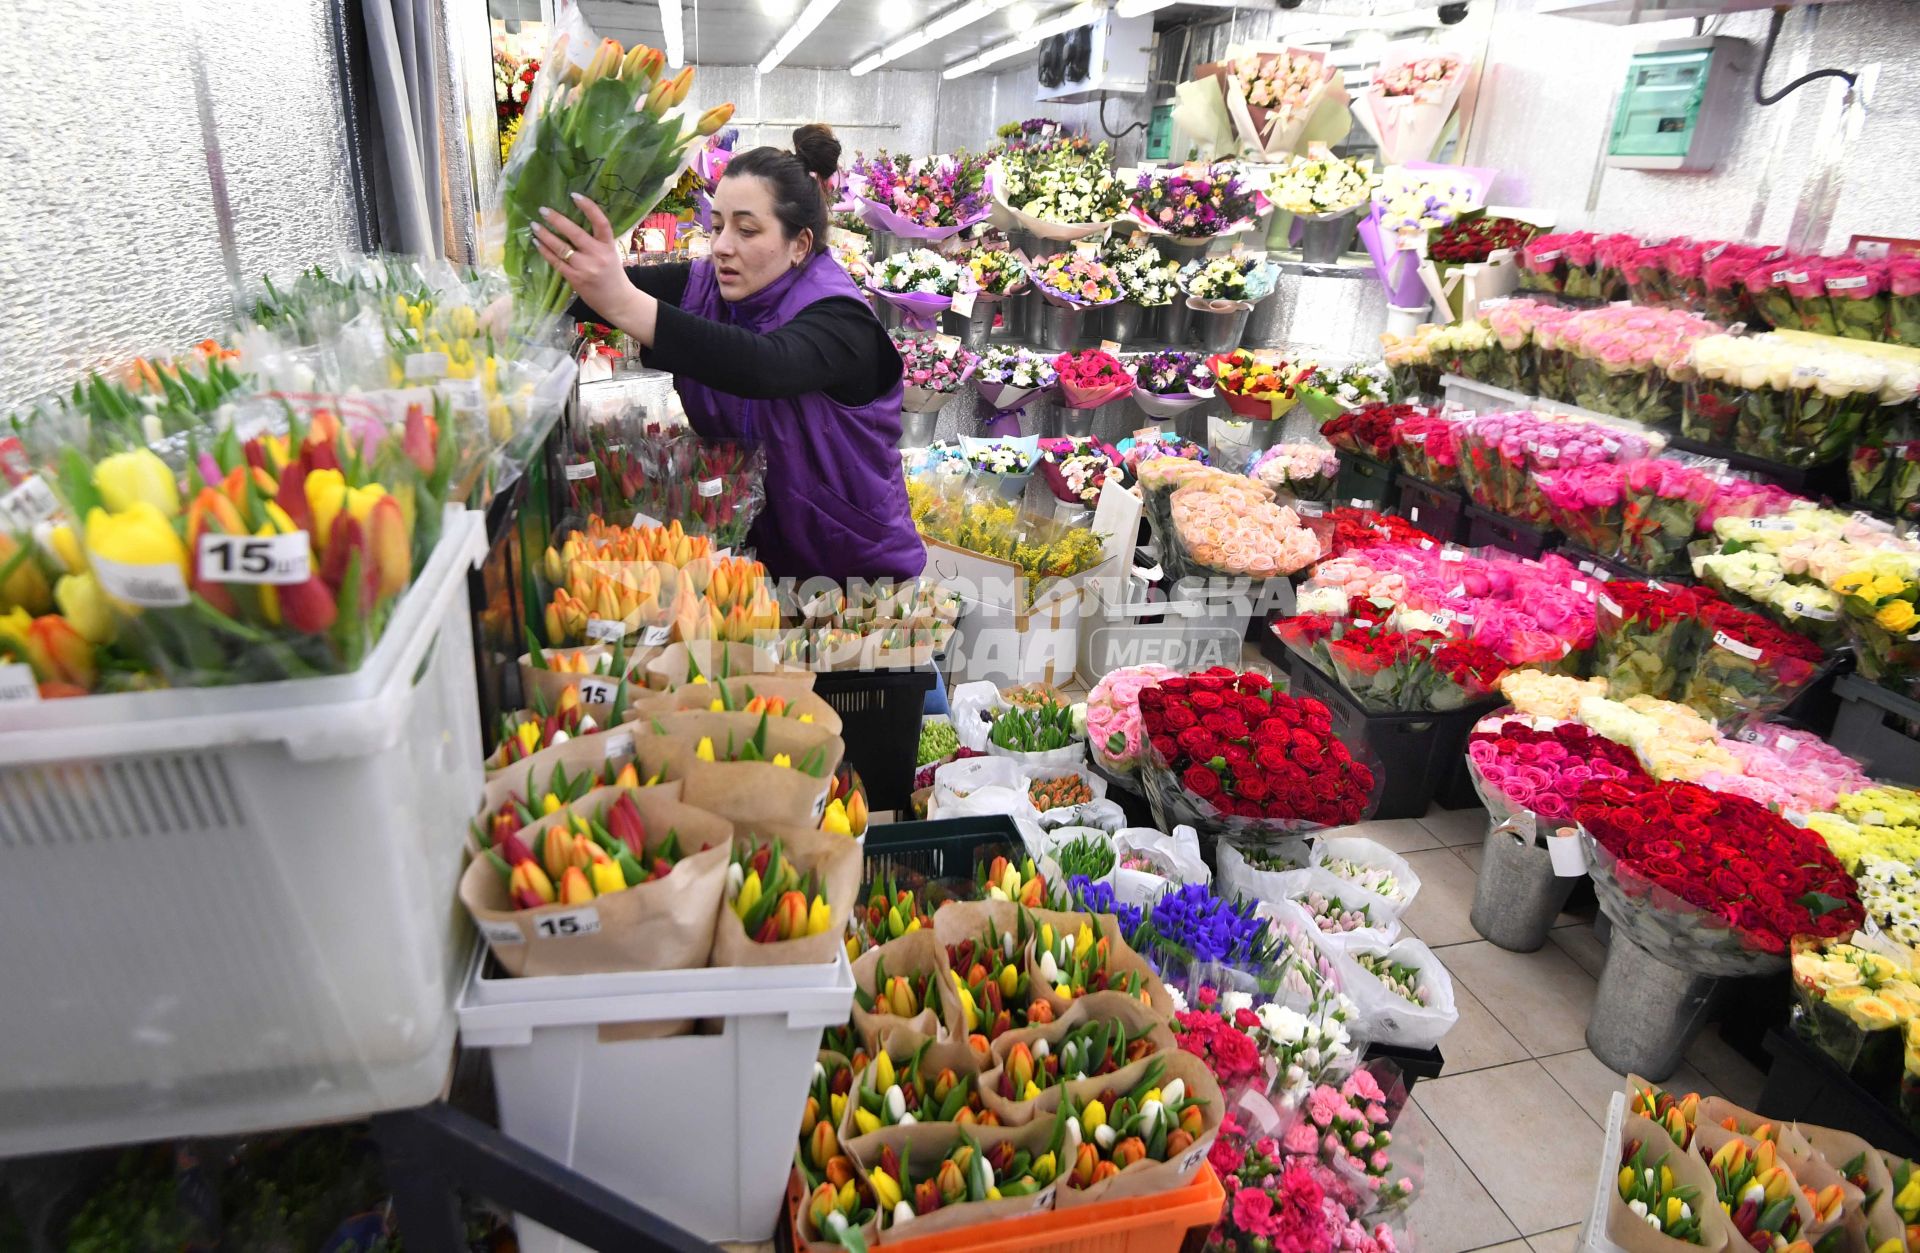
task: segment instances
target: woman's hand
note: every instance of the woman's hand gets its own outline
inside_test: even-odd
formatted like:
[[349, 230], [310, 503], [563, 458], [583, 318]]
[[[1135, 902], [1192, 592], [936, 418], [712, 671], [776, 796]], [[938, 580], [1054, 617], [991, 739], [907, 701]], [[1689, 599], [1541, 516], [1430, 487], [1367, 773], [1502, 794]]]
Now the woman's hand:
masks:
[[654, 299], [639, 291], [627, 277], [618, 252], [609, 220], [597, 204], [577, 193], [572, 197], [592, 229], [583, 228], [549, 207], [542, 210], [545, 225], [534, 223], [532, 229], [539, 252], [580, 297], [605, 321], [620, 328], [647, 346], [651, 343], [655, 306]]

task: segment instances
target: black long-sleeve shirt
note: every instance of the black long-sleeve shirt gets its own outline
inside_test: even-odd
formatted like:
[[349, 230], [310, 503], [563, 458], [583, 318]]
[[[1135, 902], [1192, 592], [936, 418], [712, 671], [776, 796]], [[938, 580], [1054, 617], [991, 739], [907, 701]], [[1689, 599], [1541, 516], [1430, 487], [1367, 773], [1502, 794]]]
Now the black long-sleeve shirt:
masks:
[[[681, 309], [691, 270], [691, 262], [629, 266], [626, 273], [636, 287], [660, 300], [653, 346], [641, 352], [644, 365], [685, 376], [717, 390], [748, 398], [772, 398], [822, 392], [838, 403], [852, 406], [867, 405], [890, 389], [901, 377], [902, 364], [884, 329], [867, 305], [851, 298], [833, 297], [808, 305], [788, 323], [766, 334], [701, 317]], [[605, 321], [583, 301], [577, 299], [570, 313], [578, 320]]]

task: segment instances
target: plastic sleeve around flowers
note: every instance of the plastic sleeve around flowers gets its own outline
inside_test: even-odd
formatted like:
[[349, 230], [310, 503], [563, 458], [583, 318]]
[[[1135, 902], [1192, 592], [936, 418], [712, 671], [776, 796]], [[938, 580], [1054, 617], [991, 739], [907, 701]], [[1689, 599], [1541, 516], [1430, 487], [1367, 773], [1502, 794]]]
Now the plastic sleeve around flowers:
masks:
[[1601, 906], [1614, 925], [1654, 958], [1678, 969], [1699, 975], [1734, 977], [1772, 973], [1787, 967], [1786, 955], [1765, 953], [1748, 945], [1730, 925], [1656, 885], [1616, 857], [1583, 828], [1581, 836], [1587, 852], [1589, 868]]

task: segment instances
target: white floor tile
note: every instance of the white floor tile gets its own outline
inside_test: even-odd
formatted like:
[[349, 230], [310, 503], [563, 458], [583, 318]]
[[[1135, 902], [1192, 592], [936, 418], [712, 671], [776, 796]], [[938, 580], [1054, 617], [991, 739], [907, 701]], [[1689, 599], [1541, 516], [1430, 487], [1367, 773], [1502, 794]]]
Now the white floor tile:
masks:
[[1476, 880], [1473, 871], [1448, 848], [1436, 848], [1403, 855], [1421, 882], [1421, 888], [1413, 903], [1403, 915], [1403, 922], [1425, 943], [1435, 948], [1479, 939], [1469, 920]]
[[1537, 1058], [1582, 1047], [1597, 984], [1570, 956], [1550, 943], [1534, 953], [1513, 953], [1483, 941], [1446, 949], [1444, 959], [1457, 981], [1474, 993], [1500, 1023]]
[[1489, 821], [1487, 810], [1480, 808], [1446, 810], [1435, 806], [1421, 820], [1448, 847], [1478, 843], [1484, 837]]
[[1352, 836], [1370, 839], [1393, 852], [1403, 855], [1413, 852], [1444, 847], [1438, 837], [1419, 819], [1408, 818], [1365, 822], [1322, 832], [1323, 837], [1337, 837]]
[[1574, 1253], [1581, 1229], [1581, 1224], [1574, 1224], [1562, 1228], [1528, 1237], [1526, 1241], [1533, 1253]]
[[[1450, 1075], [1506, 1064], [1527, 1058], [1528, 1051], [1495, 1017], [1473, 992], [1468, 989], [1455, 977], [1455, 1008], [1460, 1017], [1443, 1039], [1440, 1046], [1444, 1059], [1443, 1073]], [[1440, 953], [1444, 965], [1447, 954], [1455, 950]]]
[[1397, 1146], [1416, 1151], [1422, 1168], [1416, 1192], [1407, 1212], [1405, 1230], [1417, 1238], [1420, 1253], [1462, 1253], [1517, 1238], [1519, 1232], [1418, 1105], [1417, 1096], [1427, 1083], [1415, 1087], [1416, 1101], [1408, 1104], [1393, 1130]]
[[[1591, 1204], [1594, 1186], [1593, 1172], [1602, 1131], [1537, 1061], [1530, 1061], [1423, 1082], [1414, 1089], [1414, 1099], [1521, 1235], [1548, 1232], [1583, 1220]], [[1543, 1159], [1555, 1163], [1558, 1169], [1542, 1170]], [[1537, 1150], [1552, 1146], [1547, 1160]], [[1485, 1244], [1495, 1233], [1487, 1233], [1478, 1243]]]
[[1597, 981], [1606, 962], [1607, 948], [1600, 942], [1592, 924], [1589, 922], [1552, 930], [1549, 942], [1561, 948], [1584, 970]]
[[[1541, 1064], [1570, 1096], [1598, 1123], [1604, 1124], [1610, 1099], [1614, 1092], [1626, 1090], [1626, 1076], [1612, 1070], [1585, 1048], [1541, 1059]], [[1678, 1093], [1699, 1092], [1703, 1095], [1712, 1094], [1712, 1088], [1692, 1065], [1684, 1065], [1661, 1086]]]

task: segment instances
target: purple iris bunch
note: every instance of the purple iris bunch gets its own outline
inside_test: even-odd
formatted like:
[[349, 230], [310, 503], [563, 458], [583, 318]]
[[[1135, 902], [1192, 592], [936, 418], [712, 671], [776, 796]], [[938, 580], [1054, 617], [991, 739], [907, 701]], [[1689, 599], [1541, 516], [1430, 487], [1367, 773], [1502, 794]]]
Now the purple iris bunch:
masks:
[[1263, 919], [1255, 917], [1256, 901], [1230, 902], [1212, 893], [1205, 884], [1187, 884], [1160, 897], [1147, 918], [1162, 959], [1170, 955], [1168, 949], [1182, 952], [1197, 962], [1217, 962], [1256, 972], [1271, 963], [1280, 946]]
[[1206, 390], [1212, 387], [1213, 379], [1203, 354], [1176, 350], [1155, 352], [1137, 359], [1134, 364], [1136, 384], [1143, 391], [1160, 395], [1178, 395], [1188, 393], [1190, 389]]
[[1140, 906], [1118, 902], [1111, 883], [1094, 883], [1085, 875], [1075, 875], [1068, 880], [1069, 893], [1080, 909], [1090, 913], [1114, 915], [1119, 923], [1122, 937], [1132, 946], [1137, 947], [1136, 941], [1141, 938], [1145, 913]]
[[1134, 208], [1138, 215], [1169, 234], [1180, 238], [1204, 238], [1218, 235], [1255, 215], [1254, 195], [1231, 165], [1213, 165], [1191, 176], [1183, 170], [1153, 170], [1142, 173], [1135, 187]]

